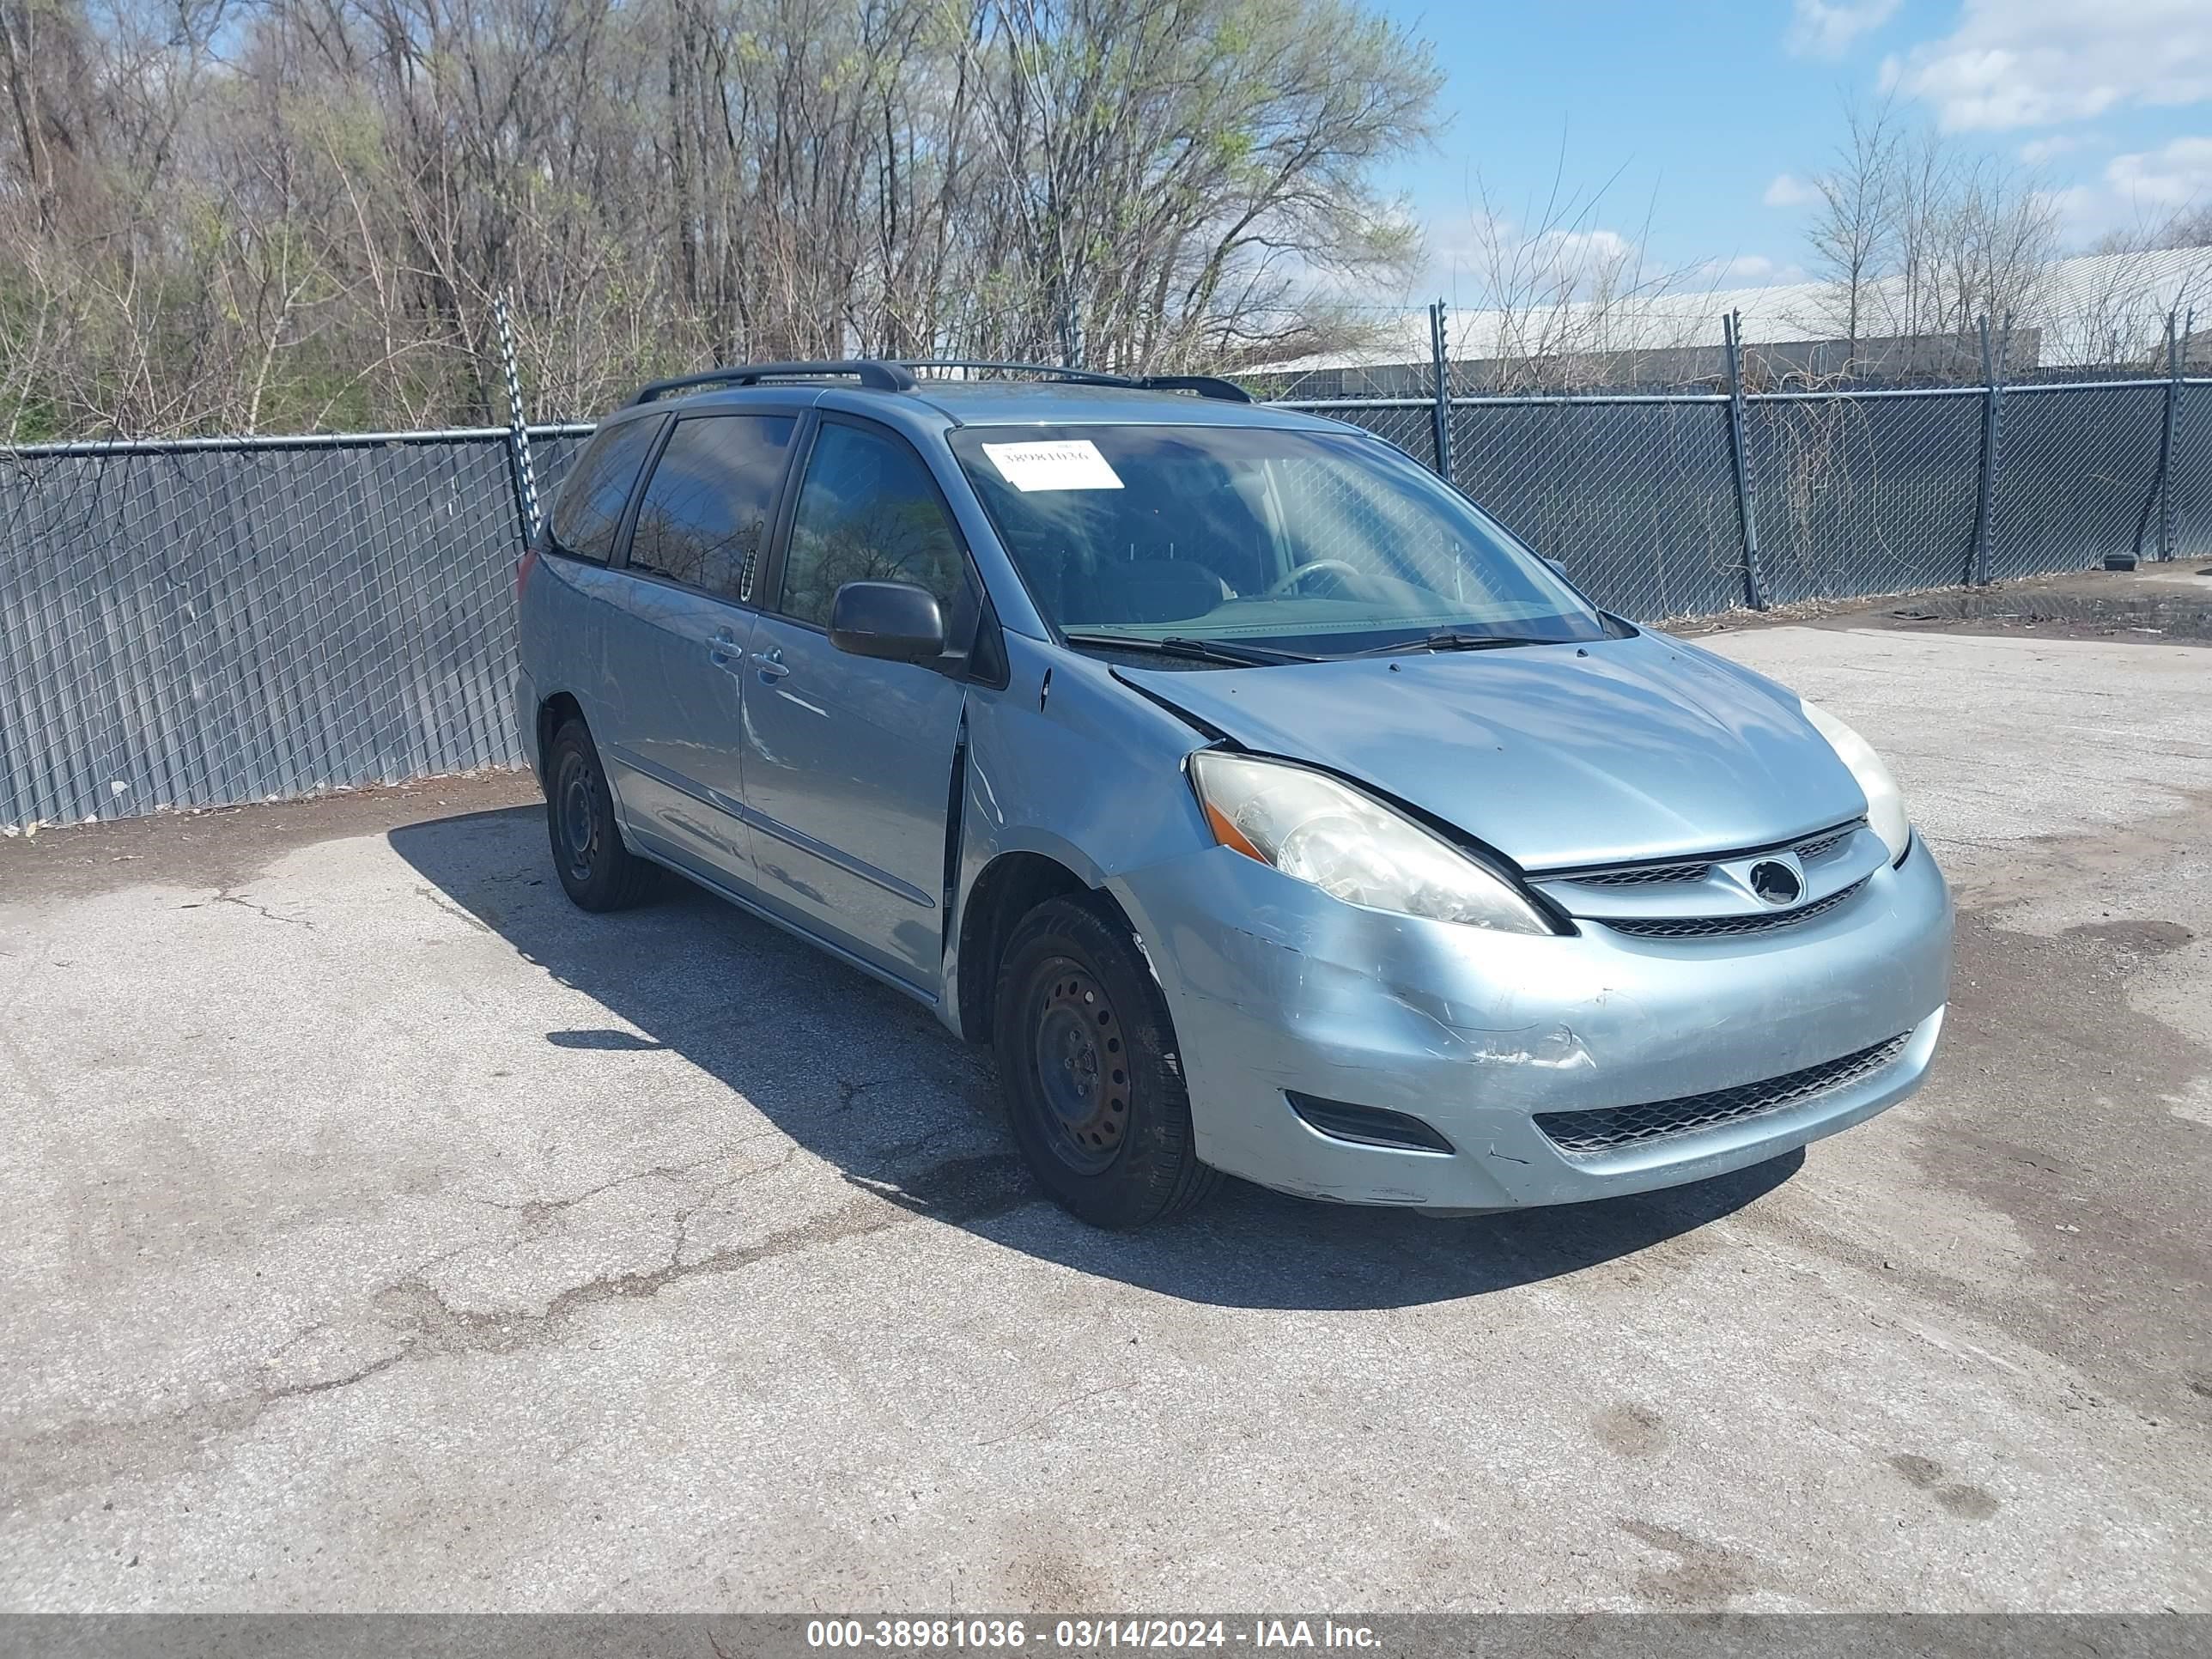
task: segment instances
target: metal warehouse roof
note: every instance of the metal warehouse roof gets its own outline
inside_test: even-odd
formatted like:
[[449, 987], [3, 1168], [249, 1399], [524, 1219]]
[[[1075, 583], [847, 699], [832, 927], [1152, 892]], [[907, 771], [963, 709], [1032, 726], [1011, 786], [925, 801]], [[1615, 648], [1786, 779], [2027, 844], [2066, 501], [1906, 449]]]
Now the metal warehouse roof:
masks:
[[[1516, 309], [1458, 309], [1448, 313], [1449, 356], [1458, 362], [1554, 354], [1601, 354], [1721, 346], [1723, 315], [1740, 311], [1747, 343], [1769, 344], [1841, 338], [1839, 289], [1831, 283], [1808, 283], [1755, 288], [1680, 291], [1597, 302], [1537, 303]], [[2075, 257], [2048, 264], [2015, 319], [2017, 329], [2039, 331], [2043, 366], [2088, 366], [2144, 356], [2156, 349], [2168, 311], [2196, 308], [2201, 324], [2212, 319], [2212, 246]], [[1413, 307], [1385, 322], [1376, 344], [1362, 349], [1314, 355], [1265, 365], [1261, 372], [1285, 374], [1428, 362], [1431, 350], [1427, 311]], [[1903, 279], [1892, 277], [1869, 283], [1860, 337], [1902, 333]]]

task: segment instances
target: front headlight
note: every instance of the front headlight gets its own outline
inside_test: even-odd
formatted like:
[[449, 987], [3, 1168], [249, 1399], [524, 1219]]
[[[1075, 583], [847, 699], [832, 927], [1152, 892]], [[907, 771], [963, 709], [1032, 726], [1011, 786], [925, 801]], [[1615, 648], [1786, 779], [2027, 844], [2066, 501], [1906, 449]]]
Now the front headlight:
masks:
[[1856, 779], [1867, 799], [1869, 822], [1887, 846], [1893, 864], [1902, 860], [1911, 842], [1911, 827], [1896, 781], [1884, 762], [1854, 729], [1807, 699], [1800, 702], [1805, 718], [1818, 730]]
[[1539, 911], [1508, 883], [1425, 827], [1325, 774], [1291, 764], [1216, 750], [1200, 750], [1190, 757], [1190, 776], [1206, 819], [1220, 844], [1358, 906], [1512, 933], [1546, 935], [1555, 931]]

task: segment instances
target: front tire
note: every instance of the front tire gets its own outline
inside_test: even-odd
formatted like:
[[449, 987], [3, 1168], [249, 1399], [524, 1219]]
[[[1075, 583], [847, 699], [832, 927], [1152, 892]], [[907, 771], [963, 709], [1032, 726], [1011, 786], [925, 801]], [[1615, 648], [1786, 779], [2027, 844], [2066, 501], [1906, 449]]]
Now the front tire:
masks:
[[1054, 1200], [1083, 1220], [1114, 1231], [1139, 1228], [1189, 1209], [1218, 1186], [1218, 1176], [1196, 1158], [1188, 1097], [1169, 1012], [1145, 959], [1119, 916], [1105, 901], [1087, 895], [1050, 900], [1024, 916], [1008, 944], [999, 977], [993, 1027], [1000, 1088], [1014, 1139], [1033, 1174]]
[[545, 769], [549, 836], [556, 872], [571, 901], [586, 911], [606, 912], [633, 906], [649, 894], [653, 883], [654, 867], [629, 851], [623, 841], [605, 774], [586, 727], [580, 720], [571, 720], [561, 727], [547, 753]]

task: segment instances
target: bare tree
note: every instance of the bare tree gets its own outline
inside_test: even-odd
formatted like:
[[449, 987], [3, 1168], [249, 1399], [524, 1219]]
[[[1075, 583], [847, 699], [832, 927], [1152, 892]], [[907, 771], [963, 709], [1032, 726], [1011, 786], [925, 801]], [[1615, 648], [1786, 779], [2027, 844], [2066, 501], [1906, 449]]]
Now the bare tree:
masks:
[[1846, 133], [1830, 165], [1814, 175], [1812, 185], [1820, 199], [1820, 213], [1808, 234], [1814, 271], [1833, 289], [1832, 322], [1846, 343], [1845, 374], [1851, 372], [1868, 319], [1873, 284], [1882, 273], [1885, 258], [1896, 234], [1894, 216], [1903, 184], [1899, 135], [1893, 106], [1886, 102], [1871, 109], [1850, 103], [1844, 109]]
[[1820, 206], [1807, 239], [1824, 290], [1812, 316], [1797, 319], [1832, 330], [1845, 348], [1838, 372], [1845, 378], [1869, 373], [1943, 374], [1954, 365], [1978, 362], [1970, 346], [1978, 318], [2024, 313], [2032, 307], [2058, 246], [2057, 215], [2043, 180], [2032, 171], [1972, 153], [1928, 124], [1910, 122], [1888, 103], [1871, 107], [1846, 105], [1844, 136], [1827, 167], [1814, 175]]
[[2160, 229], [2158, 235], [2158, 245], [2165, 248], [2182, 249], [2212, 246], [2212, 200], [2202, 200], [2179, 210]]
[[1712, 325], [1709, 309], [1684, 302], [1697, 274], [1694, 269], [1655, 266], [1648, 258], [1651, 205], [1629, 234], [1602, 223], [1618, 172], [1592, 189], [1570, 185], [1563, 146], [1546, 190], [1516, 210], [1501, 201], [1479, 173], [1474, 180], [1470, 265], [1476, 333], [1454, 342], [1455, 378], [1462, 388], [1496, 392], [1564, 391], [1635, 382], [1662, 363], [1662, 379], [1676, 379], [1685, 372], [1680, 356], [1692, 349]]
[[491, 296], [513, 292], [526, 380], [542, 412], [586, 413], [648, 375], [717, 360], [866, 352], [1056, 357], [1076, 344], [1109, 367], [1219, 366], [1332, 327], [1326, 280], [1401, 272], [1418, 239], [1373, 182], [1382, 163], [1425, 140], [1438, 79], [1425, 46], [1352, 0], [0, 0], [0, 437], [493, 419], [504, 412], [489, 351]]

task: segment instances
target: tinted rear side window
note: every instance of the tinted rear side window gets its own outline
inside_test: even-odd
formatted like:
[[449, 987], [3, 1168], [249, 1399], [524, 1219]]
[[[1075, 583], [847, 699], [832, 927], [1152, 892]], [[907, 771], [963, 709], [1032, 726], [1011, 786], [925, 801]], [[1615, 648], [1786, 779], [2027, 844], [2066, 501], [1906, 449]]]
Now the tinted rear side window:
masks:
[[747, 599], [783, 472], [795, 421], [786, 416], [732, 415], [681, 419], [659, 460], [641, 502], [629, 550], [628, 564], [732, 600]]
[[630, 491], [661, 422], [652, 419], [637, 419], [600, 432], [591, 441], [562, 490], [550, 522], [555, 549], [570, 556], [604, 564], [608, 560]]

